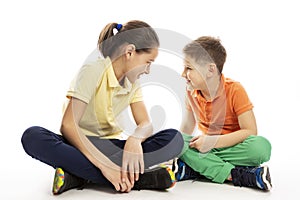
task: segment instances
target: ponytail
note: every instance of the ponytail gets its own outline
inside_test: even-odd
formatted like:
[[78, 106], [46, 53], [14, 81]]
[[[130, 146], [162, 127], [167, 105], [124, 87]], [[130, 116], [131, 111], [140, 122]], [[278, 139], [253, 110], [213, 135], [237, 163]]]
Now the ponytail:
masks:
[[111, 46], [112, 48], [111, 42], [108, 42], [108, 40], [112, 40], [111, 37], [115, 35], [114, 34], [113, 30], [117, 27], [117, 23], [108, 23], [101, 32], [98, 41], [98, 47], [100, 51], [104, 57], [111, 56]]
[[[105, 57], [109, 56], [111, 59], [115, 58], [117, 53], [119, 53], [120, 47], [125, 44], [134, 44], [136, 48], [136, 52], [144, 52], [149, 53], [152, 48], [158, 48], [159, 44], [159, 40], [157, 35], [153, 28], [152, 28], [146, 23], [138, 20], [130, 21], [123, 26], [117, 23], [111, 23], [107, 24], [101, 32], [99, 36], [98, 43], [98, 47], [103, 56]], [[116, 34], [114, 34], [114, 30], [118, 30]]]

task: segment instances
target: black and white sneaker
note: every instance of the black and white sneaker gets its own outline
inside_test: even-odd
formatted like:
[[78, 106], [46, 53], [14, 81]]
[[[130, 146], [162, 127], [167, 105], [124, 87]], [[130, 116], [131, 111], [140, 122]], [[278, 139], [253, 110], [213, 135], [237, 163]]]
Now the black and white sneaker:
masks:
[[258, 188], [262, 190], [269, 191], [272, 187], [270, 174], [268, 166], [261, 166], [257, 167], [235, 167], [231, 172], [233, 184], [236, 186], [242, 186]]
[[173, 161], [172, 170], [174, 171], [176, 180], [179, 181], [188, 180], [192, 180], [203, 177], [199, 173], [195, 171], [189, 166], [180, 159], [176, 159]]
[[168, 189], [174, 186], [176, 182], [174, 173], [173, 172], [169, 167], [161, 165], [150, 170], [145, 172], [144, 174], [140, 174], [139, 179], [139, 180], [135, 182], [133, 189], [138, 190], [148, 189], [149, 190], [163, 190]]

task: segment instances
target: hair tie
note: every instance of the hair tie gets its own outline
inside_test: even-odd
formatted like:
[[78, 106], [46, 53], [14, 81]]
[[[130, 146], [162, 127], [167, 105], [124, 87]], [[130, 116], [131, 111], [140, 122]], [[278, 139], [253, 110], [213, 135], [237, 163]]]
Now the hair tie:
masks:
[[117, 24], [116, 28], [119, 32], [121, 30], [122, 26], [122, 24]]

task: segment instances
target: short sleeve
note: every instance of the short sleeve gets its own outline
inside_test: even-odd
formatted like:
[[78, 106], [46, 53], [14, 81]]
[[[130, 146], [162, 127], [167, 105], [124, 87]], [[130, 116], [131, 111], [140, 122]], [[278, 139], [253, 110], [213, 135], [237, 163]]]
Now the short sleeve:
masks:
[[78, 74], [77, 75], [73, 80], [70, 85], [70, 87], [67, 93], [67, 97], [69, 98], [74, 97], [83, 101], [86, 103], [89, 103], [95, 93], [96, 89], [97, 88], [99, 84], [99, 80], [100, 80], [104, 72], [104, 66], [101, 70], [101, 66], [97, 65], [97, 63], [93, 63], [91, 64], [85, 65], [80, 69]]
[[232, 103], [233, 109], [237, 116], [243, 113], [252, 109], [253, 107], [253, 105], [250, 100], [247, 93], [244, 88], [239, 82], [235, 82], [232, 86]]
[[135, 83], [133, 87], [134, 92], [130, 102], [131, 103], [129, 104], [138, 102], [143, 101], [143, 96], [141, 87], [139, 83]]

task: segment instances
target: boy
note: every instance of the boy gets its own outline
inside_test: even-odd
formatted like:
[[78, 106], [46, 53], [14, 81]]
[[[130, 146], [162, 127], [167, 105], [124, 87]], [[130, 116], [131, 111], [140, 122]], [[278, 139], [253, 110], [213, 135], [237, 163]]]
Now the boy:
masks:
[[[240, 83], [224, 77], [222, 71], [226, 58], [226, 51], [218, 39], [211, 37], [205, 36], [197, 39], [186, 45], [183, 50], [185, 58], [184, 63], [185, 67], [182, 76], [186, 79], [187, 83], [186, 114], [181, 126], [181, 131], [183, 135], [185, 143], [185, 147], [183, 152], [173, 167], [176, 173], [176, 178], [178, 181], [197, 178], [201, 175], [217, 183], [222, 183], [227, 180], [232, 181], [235, 186], [242, 186], [258, 188], [266, 191], [270, 190], [272, 186], [268, 166], [259, 166], [270, 159], [271, 150], [271, 146], [268, 140], [263, 137], [257, 135], [257, 130], [255, 117], [252, 109], [253, 106], [248, 97], [246, 92]], [[203, 135], [192, 136], [196, 123], [198, 128], [202, 131]]]

